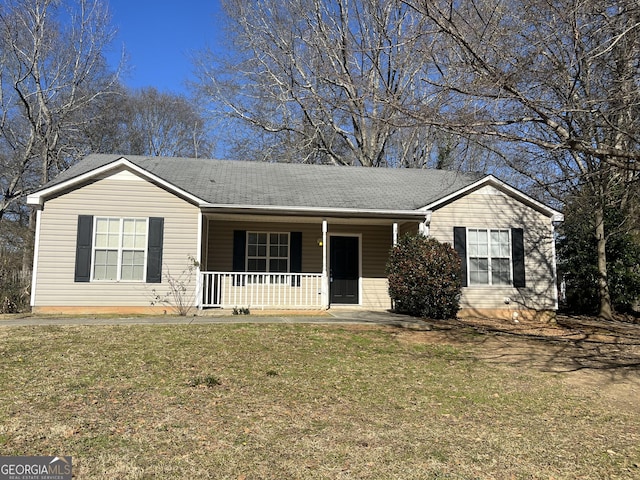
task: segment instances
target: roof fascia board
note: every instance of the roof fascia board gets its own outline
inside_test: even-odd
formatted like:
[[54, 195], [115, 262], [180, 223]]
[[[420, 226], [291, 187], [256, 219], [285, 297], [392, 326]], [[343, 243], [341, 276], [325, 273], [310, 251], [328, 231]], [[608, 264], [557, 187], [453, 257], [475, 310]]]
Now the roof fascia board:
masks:
[[148, 180], [162, 186], [172, 193], [187, 199], [199, 206], [207, 202], [183, 190], [153, 174], [143, 168], [136, 165], [124, 157], [120, 158], [88, 172], [39, 191], [27, 197], [27, 204], [32, 205], [43, 205], [46, 197], [53, 195], [61, 191], [67, 190], [81, 184], [94, 177], [108, 173], [110, 171], [123, 167], [131, 170]]
[[421, 210], [433, 210], [444, 204], [445, 204], [456, 198], [463, 196], [486, 185], [491, 185], [515, 198], [523, 203], [527, 204], [544, 214], [550, 217], [554, 221], [564, 221], [564, 215], [557, 210], [553, 209], [505, 183], [501, 181], [492, 175], [488, 175], [480, 180], [444, 197], [421, 208]]
[[423, 220], [430, 212], [419, 210], [386, 210], [364, 209], [333, 208], [311, 207], [278, 206], [227, 204], [207, 204], [200, 206], [205, 213], [223, 213], [276, 215], [293, 216], [302, 216], [306, 215], [321, 216], [335, 216], [357, 218], [383, 218], [394, 219]]

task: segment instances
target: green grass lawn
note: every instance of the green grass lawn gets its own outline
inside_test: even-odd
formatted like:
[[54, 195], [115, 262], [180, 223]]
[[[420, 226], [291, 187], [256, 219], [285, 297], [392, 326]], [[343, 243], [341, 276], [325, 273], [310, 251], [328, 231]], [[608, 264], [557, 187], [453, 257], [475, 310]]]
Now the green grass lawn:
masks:
[[478, 350], [489, 347], [481, 342], [450, 344], [410, 340], [411, 332], [385, 327], [244, 324], [223, 325], [48, 327], [5, 327], [0, 330], [0, 446], [1, 455], [72, 455], [76, 478], [257, 479], [483, 479], [640, 478], [640, 398], [638, 409], [617, 409], [604, 399], [567, 386], [561, 375], [504, 363], [488, 363], [478, 359]]

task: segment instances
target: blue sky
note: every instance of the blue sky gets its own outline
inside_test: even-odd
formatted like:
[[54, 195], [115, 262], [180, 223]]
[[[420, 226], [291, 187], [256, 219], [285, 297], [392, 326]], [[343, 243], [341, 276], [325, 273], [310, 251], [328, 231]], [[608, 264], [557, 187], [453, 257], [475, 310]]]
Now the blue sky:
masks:
[[154, 87], [161, 91], [176, 93], [186, 93], [184, 82], [192, 76], [193, 67], [190, 58], [190, 54], [207, 46], [217, 48], [223, 36], [220, 20], [221, 8], [218, 0], [194, 0], [170, 1], [148, 0], [107, 0], [113, 24], [118, 30], [118, 35], [112, 45], [112, 51], [108, 57], [111, 64], [117, 63], [123, 45], [128, 57], [127, 69], [122, 78], [123, 83], [131, 88]]

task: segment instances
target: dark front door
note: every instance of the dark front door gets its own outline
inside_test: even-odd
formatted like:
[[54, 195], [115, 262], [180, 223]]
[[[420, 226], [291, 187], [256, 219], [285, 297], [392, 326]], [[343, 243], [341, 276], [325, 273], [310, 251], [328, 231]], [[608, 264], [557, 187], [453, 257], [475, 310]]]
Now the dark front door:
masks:
[[338, 304], [358, 304], [359, 256], [359, 241], [358, 237], [341, 236], [330, 236], [330, 302]]

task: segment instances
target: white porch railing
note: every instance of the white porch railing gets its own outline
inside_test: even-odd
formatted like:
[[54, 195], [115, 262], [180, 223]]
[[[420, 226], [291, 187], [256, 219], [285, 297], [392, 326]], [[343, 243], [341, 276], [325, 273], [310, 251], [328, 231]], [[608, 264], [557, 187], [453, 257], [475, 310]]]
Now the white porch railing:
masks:
[[201, 272], [202, 308], [213, 307], [232, 308], [237, 307], [260, 308], [292, 308], [319, 309], [323, 307], [322, 283], [322, 274], [296, 273], [250, 273], [228, 272]]

